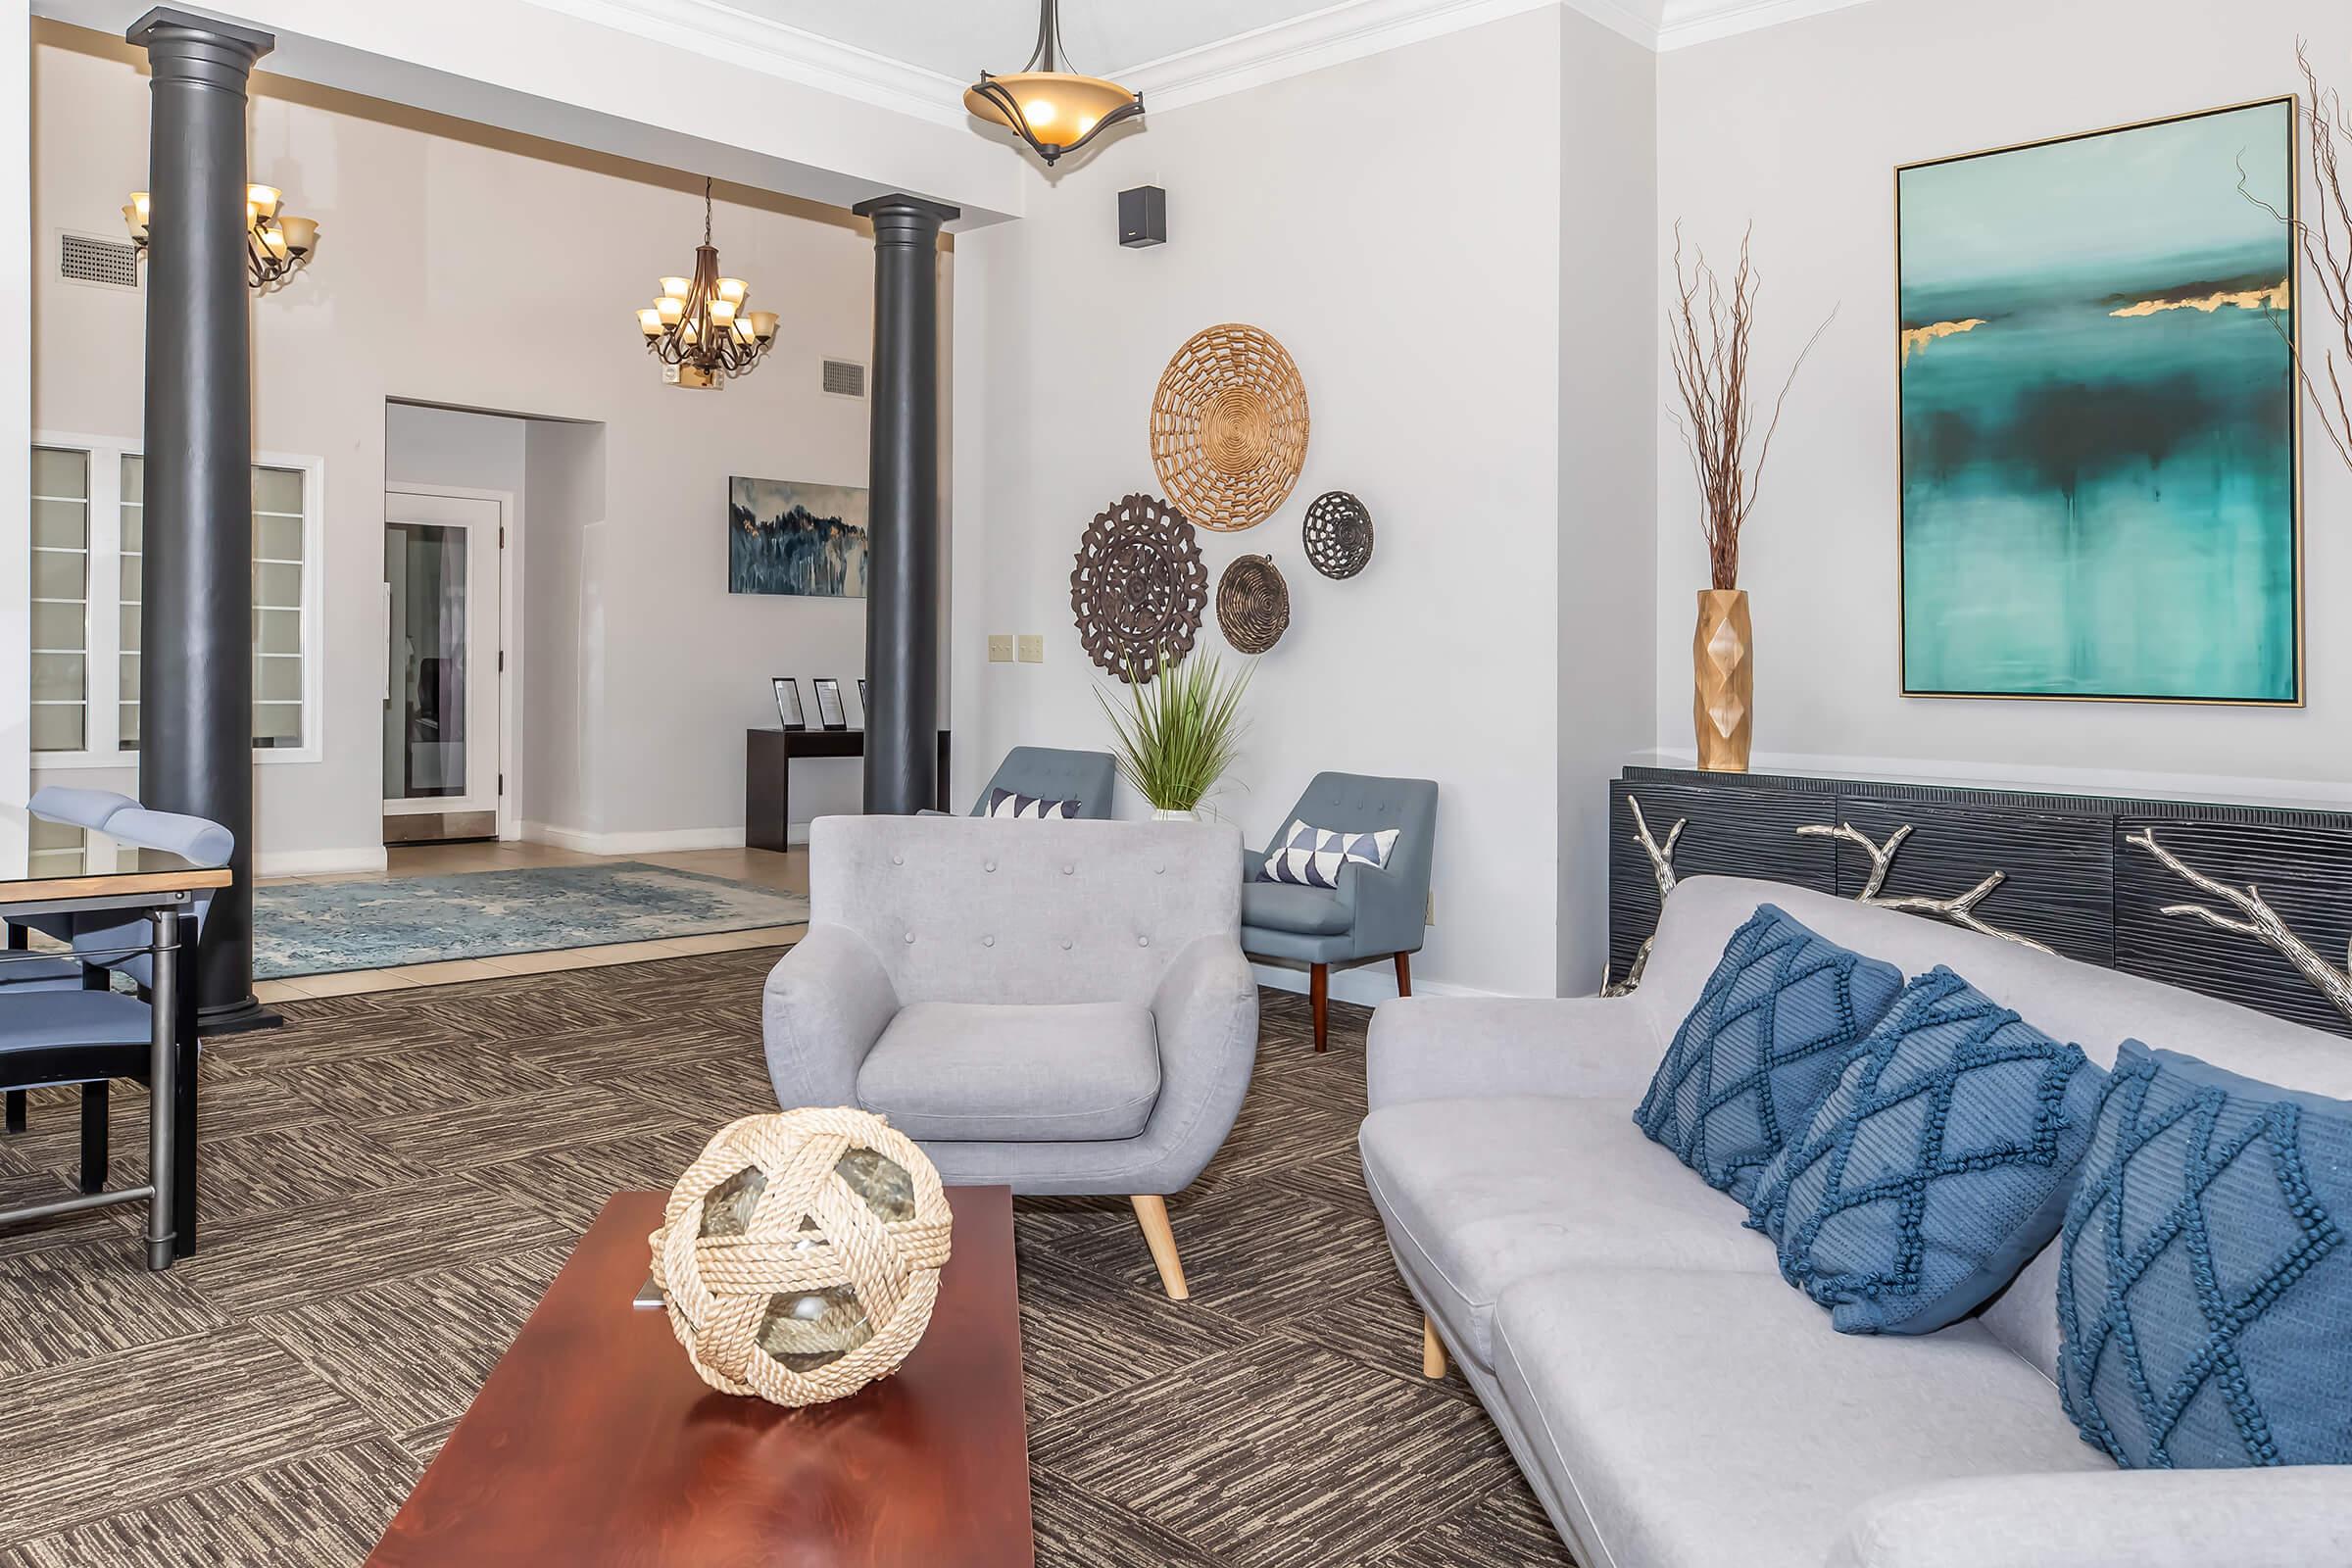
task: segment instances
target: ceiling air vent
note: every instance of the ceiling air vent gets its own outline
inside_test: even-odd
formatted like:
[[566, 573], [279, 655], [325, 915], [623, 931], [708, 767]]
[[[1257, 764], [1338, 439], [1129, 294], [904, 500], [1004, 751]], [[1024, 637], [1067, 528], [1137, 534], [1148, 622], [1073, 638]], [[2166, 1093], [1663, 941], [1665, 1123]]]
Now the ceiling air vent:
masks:
[[139, 287], [137, 253], [130, 242], [105, 239], [69, 232], [61, 233], [60, 274], [67, 280], [132, 290]]
[[862, 399], [865, 395], [865, 367], [858, 363], [828, 359], [822, 363], [822, 390], [828, 394], [851, 398]]

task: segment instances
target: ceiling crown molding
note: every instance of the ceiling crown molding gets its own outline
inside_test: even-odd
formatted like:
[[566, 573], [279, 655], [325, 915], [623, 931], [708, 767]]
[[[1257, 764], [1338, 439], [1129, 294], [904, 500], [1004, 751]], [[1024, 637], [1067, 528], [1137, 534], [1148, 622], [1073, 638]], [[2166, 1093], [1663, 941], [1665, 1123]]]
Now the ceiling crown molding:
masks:
[[960, 100], [965, 83], [934, 72], [749, 13], [717, 0], [531, 0], [543, 8], [694, 53], [723, 61], [952, 128], [969, 123]]
[[[1860, 4], [1867, 0], [1341, 0], [1316, 11], [1109, 73], [1109, 77], [1144, 93], [1151, 108], [1180, 108], [1552, 5], [1564, 6], [1653, 51], [1680, 48]], [[722, 0], [531, 0], [553, 11], [953, 128], [972, 123], [960, 104], [965, 81], [738, 9]]]
[[1144, 94], [1148, 108], [1171, 109], [1208, 100], [1552, 5], [1568, 4], [1640, 43], [1654, 47], [1655, 31], [1638, 12], [1616, 0], [1344, 0], [1323, 9], [1157, 59], [1127, 66], [1108, 74]]
[[1652, 44], [1662, 52], [1764, 28], [1862, 4], [1868, 0], [1665, 0], [1663, 16]]

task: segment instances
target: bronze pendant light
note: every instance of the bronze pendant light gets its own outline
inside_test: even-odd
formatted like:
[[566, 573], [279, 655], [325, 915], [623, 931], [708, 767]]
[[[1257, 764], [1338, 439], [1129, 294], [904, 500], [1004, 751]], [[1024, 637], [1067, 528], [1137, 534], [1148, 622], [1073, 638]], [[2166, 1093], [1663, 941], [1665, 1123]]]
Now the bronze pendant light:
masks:
[[1035, 51], [1021, 71], [999, 76], [986, 72], [963, 95], [964, 106], [974, 117], [1011, 128], [1050, 167], [1063, 155], [1084, 146], [1110, 125], [1144, 115], [1143, 96], [1107, 79], [1069, 73], [1059, 36], [1057, 0], [1041, 0], [1041, 22]]

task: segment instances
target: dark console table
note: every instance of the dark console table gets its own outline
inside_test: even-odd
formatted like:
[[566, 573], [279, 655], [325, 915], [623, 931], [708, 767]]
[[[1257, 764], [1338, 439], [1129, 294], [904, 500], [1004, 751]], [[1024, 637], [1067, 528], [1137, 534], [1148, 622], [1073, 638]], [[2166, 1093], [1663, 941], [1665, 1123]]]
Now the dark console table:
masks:
[[2072, 958], [2169, 983], [2339, 1034], [2352, 1034], [2352, 1021], [2276, 943], [2176, 909], [2191, 905], [2242, 925], [2257, 923], [2230, 895], [2255, 896], [2313, 959], [2341, 973], [2352, 929], [2352, 812], [2287, 806], [2093, 796], [1810, 775], [1727, 774], [1631, 765], [1609, 786], [1610, 965], [1622, 977], [1656, 925], [1660, 905], [1650, 847], [1643, 845], [1633, 807], [1661, 852], [1677, 829], [1670, 863], [1677, 877], [1713, 873], [1779, 881], [1849, 898], [1873, 891], [1874, 900], [1938, 904]]
[[[776, 851], [788, 849], [790, 763], [797, 760], [813, 758], [834, 759], [863, 757], [865, 732], [861, 729], [789, 731], [772, 727], [747, 730], [746, 843], [749, 848]], [[944, 728], [938, 734], [938, 808], [946, 811], [951, 735]]]

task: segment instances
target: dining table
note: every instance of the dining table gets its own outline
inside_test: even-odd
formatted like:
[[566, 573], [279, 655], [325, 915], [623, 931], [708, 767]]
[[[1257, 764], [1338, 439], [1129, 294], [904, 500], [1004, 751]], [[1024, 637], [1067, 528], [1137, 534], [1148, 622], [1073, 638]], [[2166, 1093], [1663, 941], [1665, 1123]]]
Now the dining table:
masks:
[[[8, 1018], [10, 965], [52, 970], [65, 958], [84, 961], [84, 984], [95, 988], [111, 978], [106, 964], [144, 951], [152, 966], [145, 992], [153, 1023], [144, 1071], [150, 1094], [148, 1182], [140, 1186], [95, 1191], [0, 1211], [0, 1226], [38, 1221], [96, 1208], [143, 1201], [149, 1206], [145, 1242], [148, 1268], [161, 1270], [194, 1251], [196, 1211], [197, 999], [193, 963], [196, 902], [232, 881], [227, 867], [196, 864], [167, 852], [114, 842], [100, 829], [85, 829], [78, 851], [39, 853], [27, 874], [0, 879], [0, 921], [6, 921], [7, 948], [0, 955], [0, 1028]], [[145, 926], [144, 940], [76, 953], [60, 943], [44, 944], [35, 921], [39, 916], [80, 917], [92, 913]], [[72, 1046], [20, 1041], [0, 1055], [0, 1083], [73, 1082]], [[8, 1094], [7, 1130], [22, 1131], [25, 1109], [21, 1086]]]

